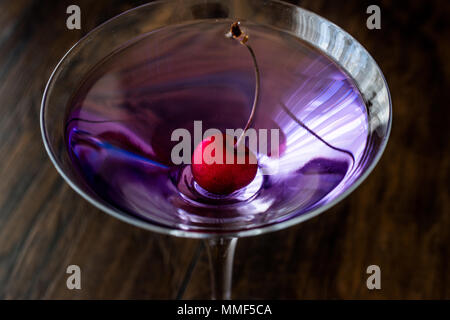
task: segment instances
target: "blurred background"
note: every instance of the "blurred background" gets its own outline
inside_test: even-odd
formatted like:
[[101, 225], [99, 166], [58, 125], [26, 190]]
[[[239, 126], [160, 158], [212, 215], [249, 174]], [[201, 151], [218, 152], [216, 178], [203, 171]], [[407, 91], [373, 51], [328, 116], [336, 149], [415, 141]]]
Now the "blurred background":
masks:
[[[356, 1], [307, 0], [291, 1], [332, 21], [354, 36], [372, 55], [384, 73], [391, 91], [393, 106], [393, 128], [385, 154], [369, 178], [345, 200], [324, 214], [289, 229], [261, 236], [239, 240], [234, 269], [233, 298], [312, 299], [433, 299], [450, 298], [450, 223], [449, 170], [450, 148], [448, 103], [450, 99], [450, 30], [449, 26], [450, 6], [449, 1]], [[57, 62], [76, 41], [101, 23], [126, 10], [147, 2], [122, 0], [95, 1], [14, 0], [0, 3], [0, 299], [208, 299], [210, 290], [206, 251], [200, 241], [161, 236], [123, 223], [99, 211], [69, 188], [53, 167], [43, 147], [39, 126], [40, 101], [46, 83]], [[66, 29], [66, 7], [75, 3], [81, 8], [82, 30]], [[68, 290], [66, 268], [72, 264], [79, 265], [82, 271], [82, 290]], [[381, 30], [370, 30], [366, 28], [367, 6], [377, 4], [381, 9]], [[381, 290], [368, 290], [366, 268], [373, 263], [381, 268]]]

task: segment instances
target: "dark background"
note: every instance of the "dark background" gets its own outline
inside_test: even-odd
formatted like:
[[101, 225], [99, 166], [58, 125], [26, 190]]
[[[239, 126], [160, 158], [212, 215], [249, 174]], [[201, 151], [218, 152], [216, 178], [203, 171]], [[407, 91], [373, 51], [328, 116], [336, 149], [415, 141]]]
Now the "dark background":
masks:
[[[366, 29], [366, 7], [377, 2], [309, 0], [294, 2], [332, 21], [351, 34], [368, 49], [385, 74], [392, 95], [393, 107], [393, 128], [385, 154], [372, 174], [352, 195], [324, 214], [291, 228], [271, 234], [239, 240], [235, 263], [233, 298], [321, 298], [370, 299], [427, 298], [450, 298], [450, 271], [449, 126], [450, 30], [450, 1], [381, 1], [382, 30]], [[0, 299], [100, 299], [209, 298], [209, 277], [205, 249], [200, 241], [174, 238], [151, 233], [123, 223], [99, 211], [71, 190], [57, 173], [44, 150], [39, 129], [39, 109], [44, 86], [57, 62], [78, 39], [102, 22], [145, 1], [75, 1], [9, 0], [0, 2]], [[66, 7], [71, 4], [80, 5], [82, 13], [82, 31], [68, 31], [65, 25]], [[66, 266], [78, 264], [82, 271], [82, 291], [66, 289]], [[366, 287], [366, 267], [372, 264], [380, 265], [382, 275], [382, 289], [370, 291]]]

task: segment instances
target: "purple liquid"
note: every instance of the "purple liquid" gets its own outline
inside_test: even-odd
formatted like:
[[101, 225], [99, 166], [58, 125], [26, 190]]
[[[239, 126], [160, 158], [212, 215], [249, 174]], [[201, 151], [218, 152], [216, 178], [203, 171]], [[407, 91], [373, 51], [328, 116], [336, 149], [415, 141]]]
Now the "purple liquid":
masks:
[[[292, 36], [266, 27], [243, 24], [257, 58], [261, 73], [261, 93], [253, 128], [280, 129], [281, 155], [279, 159], [258, 155], [260, 169], [254, 181], [245, 188], [225, 197], [219, 197], [209, 194], [197, 186], [193, 180], [189, 166], [174, 166], [170, 158], [172, 147], [179, 142], [171, 142], [171, 135], [174, 129], [186, 127], [192, 134], [194, 121], [203, 121], [203, 131], [209, 128], [226, 129], [243, 128], [250, 114], [255, 84], [253, 64], [248, 51], [236, 41], [224, 38], [232, 21], [205, 21], [200, 23], [170, 27], [155, 31], [129, 44], [100, 63], [86, 78], [72, 99], [66, 123], [66, 139], [69, 153], [79, 175], [96, 194], [122, 211], [167, 227], [190, 230], [219, 231], [248, 229], [279, 222], [307, 212], [332, 200], [348, 188], [359, 173], [358, 166], [363, 156], [366, 144], [368, 127], [366, 109], [359, 92], [347, 75], [325, 56]], [[280, 169], [275, 175], [262, 175], [263, 169], [276, 165]]]

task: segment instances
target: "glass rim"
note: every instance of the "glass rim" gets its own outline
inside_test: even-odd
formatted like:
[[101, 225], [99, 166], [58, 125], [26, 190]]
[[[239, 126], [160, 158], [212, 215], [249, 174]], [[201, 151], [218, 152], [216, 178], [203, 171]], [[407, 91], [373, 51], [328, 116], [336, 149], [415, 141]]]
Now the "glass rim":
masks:
[[[389, 117], [387, 125], [386, 132], [374, 157], [370, 164], [358, 178], [341, 194], [326, 204], [318, 207], [299, 215], [280, 222], [276, 222], [258, 227], [233, 231], [233, 230], [221, 232], [213, 231], [193, 231], [182, 229], [178, 229], [154, 223], [125, 213], [118, 209], [114, 210], [104, 205], [92, 197], [67, 176], [56, 157], [51, 149], [46, 129], [45, 120], [46, 103], [51, 87], [60, 68], [63, 63], [80, 44], [93, 33], [101, 29], [106, 25], [122, 16], [146, 7], [168, 4], [174, 0], [159, 0], [153, 2], [141, 5], [125, 11], [105, 21], [90, 31], [75, 43], [63, 56], [59, 61], [53, 70], [44, 90], [43, 96], [41, 101], [40, 120], [41, 135], [45, 149], [50, 159], [57, 171], [72, 189], [95, 207], [119, 220], [140, 228], [162, 234], [185, 238], [199, 239], [220, 238], [237, 238], [254, 236], [284, 229], [306, 221], [320, 214], [334, 206], [344, 199], [356, 189], [370, 174], [376, 166], [385, 150], [390, 135], [392, 124], [392, 103], [390, 91], [383, 73], [375, 60], [365, 48], [353, 37], [344, 30], [332, 22], [317, 14], [299, 6], [278, 0], [269, 0], [269, 2], [276, 3], [302, 11], [308, 15], [313, 16], [326, 23], [333, 26], [348, 37], [370, 57], [377, 70], [380, 74], [387, 92], [389, 108]], [[347, 73], [347, 70], [337, 61], [322, 49], [307, 41], [310, 44], [333, 61]], [[285, 214], [290, 214], [295, 213], [295, 209]], [[302, 39], [299, 35], [294, 34], [295, 37]], [[349, 74], [355, 84], [356, 80]], [[284, 29], [284, 32], [292, 33]], [[207, 0], [202, 3], [210, 2]]]

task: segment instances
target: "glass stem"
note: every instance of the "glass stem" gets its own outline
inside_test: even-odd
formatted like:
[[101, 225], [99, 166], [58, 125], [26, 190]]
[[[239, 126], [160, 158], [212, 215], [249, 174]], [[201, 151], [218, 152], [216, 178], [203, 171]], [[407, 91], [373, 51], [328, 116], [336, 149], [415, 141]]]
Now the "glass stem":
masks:
[[231, 300], [232, 273], [235, 248], [237, 243], [237, 238], [215, 238], [204, 240], [208, 255], [211, 279], [212, 300]]

